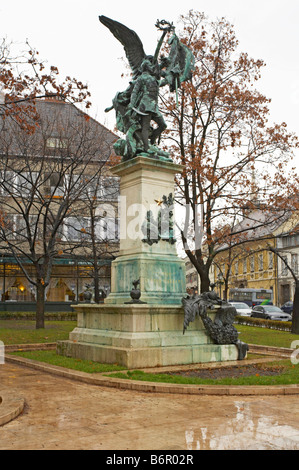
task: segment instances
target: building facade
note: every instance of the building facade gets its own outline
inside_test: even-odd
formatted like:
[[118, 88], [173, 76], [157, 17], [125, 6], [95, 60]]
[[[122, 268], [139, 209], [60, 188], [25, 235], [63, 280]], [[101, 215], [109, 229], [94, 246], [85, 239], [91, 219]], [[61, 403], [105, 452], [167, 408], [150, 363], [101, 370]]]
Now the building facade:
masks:
[[95, 120], [88, 117], [73, 105], [54, 98], [48, 98], [35, 103], [39, 117], [35, 131], [31, 135], [7, 117], [1, 121], [0, 145], [1, 162], [0, 167], [0, 292], [1, 302], [9, 303], [36, 301], [36, 290], [34, 284], [40, 266], [46, 265], [50, 277], [45, 293], [47, 302], [71, 302], [84, 300], [85, 287], [94, 284], [96, 269], [99, 286], [106, 295], [110, 291], [110, 265], [118, 250], [118, 217], [117, 213], [118, 181], [108, 172], [111, 165], [112, 146], [116, 136]]
[[294, 280], [284, 262], [277, 256], [276, 251], [285, 256], [289, 264], [298, 273], [299, 237], [293, 233], [298, 221], [298, 213], [286, 214], [279, 217], [275, 214], [272, 221], [266, 210], [258, 210], [244, 218], [244, 219], [235, 230], [241, 232], [244, 226], [247, 238], [244, 237], [244, 242], [226, 249], [215, 258], [215, 283], [220, 277], [226, 281], [227, 296], [229, 300], [229, 288], [271, 289], [273, 293], [273, 304], [280, 306], [287, 301], [293, 299], [294, 291]]
[[297, 226], [293, 232], [286, 233], [280, 236], [277, 240], [277, 250], [283, 259], [277, 256], [278, 272], [278, 304], [282, 305], [287, 302], [293, 300], [295, 291], [295, 280], [288, 266], [291, 268], [295, 276], [299, 279], [299, 269], [298, 265], [299, 261], [299, 226]]
[[191, 262], [188, 256], [184, 258], [184, 260], [186, 268], [186, 287], [187, 293], [191, 294], [194, 293], [199, 293], [200, 291], [200, 277], [197, 271], [194, 266]]

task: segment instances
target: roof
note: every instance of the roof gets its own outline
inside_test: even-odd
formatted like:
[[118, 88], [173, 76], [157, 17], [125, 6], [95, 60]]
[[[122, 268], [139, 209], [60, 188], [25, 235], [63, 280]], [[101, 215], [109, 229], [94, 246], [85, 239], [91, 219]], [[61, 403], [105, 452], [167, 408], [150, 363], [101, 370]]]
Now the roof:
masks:
[[61, 99], [54, 97], [48, 97], [48, 98], [37, 100], [35, 104], [39, 117], [36, 129], [31, 138], [31, 142], [28, 135], [27, 140], [20, 138], [21, 133], [16, 126], [12, 118], [6, 117], [4, 122], [6, 133], [2, 133], [0, 137], [0, 152], [12, 155], [21, 156], [24, 152], [27, 145], [35, 146], [36, 154], [40, 153], [41, 145], [47, 137], [67, 138], [71, 144], [68, 151], [73, 143], [73, 148], [78, 148], [85, 138], [85, 148], [81, 151], [85, 151], [88, 156], [88, 149], [92, 150], [93, 154], [103, 161], [107, 160], [113, 152], [113, 144], [118, 137], [99, 122], [89, 116], [74, 105]]
[[290, 217], [290, 215], [283, 211], [276, 211], [256, 209], [249, 213], [237, 224], [233, 227], [227, 235], [227, 242], [224, 242], [218, 246], [218, 249], [224, 250], [229, 248], [229, 246], [233, 246], [247, 242], [265, 239], [274, 236], [274, 232], [278, 230]]

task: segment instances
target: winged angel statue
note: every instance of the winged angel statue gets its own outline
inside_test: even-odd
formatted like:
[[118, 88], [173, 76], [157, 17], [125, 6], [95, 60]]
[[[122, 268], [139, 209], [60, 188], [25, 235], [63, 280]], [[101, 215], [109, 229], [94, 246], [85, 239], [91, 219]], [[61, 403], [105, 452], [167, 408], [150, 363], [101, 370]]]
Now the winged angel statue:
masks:
[[[121, 23], [101, 15], [99, 19], [123, 45], [133, 75], [129, 85], [125, 91], [117, 93], [110, 107], [104, 111], [108, 112], [114, 108], [116, 115], [116, 125], [118, 130], [125, 134], [125, 139], [119, 139], [114, 146], [116, 153], [122, 157], [124, 161], [139, 155], [165, 160], [171, 160], [168, 153], [159, 149], [156, 144], [161, 134], [167, 127], [158, 105], [159, 87], [168, 85], [171, 92], [176, 92], [181, 83], [191, 78], [194, 64], [194, 58], [192, 53], [179, 39], [175, 33], [173, 24], [163, 20], [157, 20], [156, 26], [162, 33], [155, 52], [154, 56], [145, 54], [142, 42], [136, 33]], [[170, 49], [168, 57], [163, 56], [159, 57], [160, 52], [166, 33], [173, 33], [169, 41]]]

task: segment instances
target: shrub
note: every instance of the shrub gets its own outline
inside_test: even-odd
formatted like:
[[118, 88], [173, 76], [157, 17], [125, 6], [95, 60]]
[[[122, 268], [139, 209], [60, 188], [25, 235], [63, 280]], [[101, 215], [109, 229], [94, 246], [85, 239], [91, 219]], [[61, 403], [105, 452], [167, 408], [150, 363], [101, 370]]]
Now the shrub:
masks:
[[257, 318], [252, 317], [236, 316], [235, 319], [235, 323], [240, 324], [265, 328], [275, 329], [285, 331], [291, 331], [291, 322], [272, 320], [268, 320]]

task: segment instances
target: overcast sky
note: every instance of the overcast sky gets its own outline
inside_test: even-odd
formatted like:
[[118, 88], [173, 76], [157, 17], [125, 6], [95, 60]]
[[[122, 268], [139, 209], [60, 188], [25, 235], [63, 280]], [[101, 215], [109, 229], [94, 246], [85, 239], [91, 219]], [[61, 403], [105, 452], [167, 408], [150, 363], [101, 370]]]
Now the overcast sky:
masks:
[[263, 70], [263, 77], [257, 84], [257, 89], [273, 100], [270, 108], [272, 120], [279, 123], [285, 120], [290, 130], [299, 133], [298, 119], [299, 99], [299, 0], [224, 0], [152, 0], [145, 2], [134, 0], [0, 0], [0, 36], [21, 43], [28, 39], [29, 43], [40, 52], [40, 57], [47, 60], [49, 64], [57, 66], [62, 76], [70, 75], [88, 84], [92, 95], [92, 107], [91, 114], [108, 127], [113, 128], [115, 122], [114, 113], [104, 114], [104, 108], [109, 106], [117, 91], [123, 91], [128, 83], [127, 78], [121, 78], [121, 74], [126, 71], [123, 60], [125, 56], [122, 46], [98, 20], [98, 16], [102, 14], [118, 21], [135, 30], [143, 42], [146, 53], [153, 54], [159, 35], [154, 25], [157, 19], [165, 19], [176, 23], [181, 14], [187, 14], [190, 9], [202, 11], [212, 19], [224, 16], [234, 25], [240, 43], [239, 50], [247, 53], [255, 59], [263, 59], [267, 65]]

